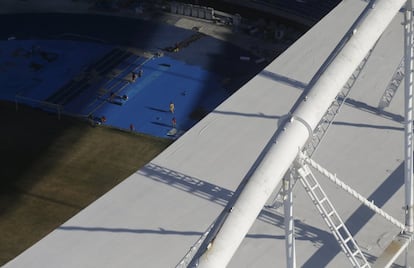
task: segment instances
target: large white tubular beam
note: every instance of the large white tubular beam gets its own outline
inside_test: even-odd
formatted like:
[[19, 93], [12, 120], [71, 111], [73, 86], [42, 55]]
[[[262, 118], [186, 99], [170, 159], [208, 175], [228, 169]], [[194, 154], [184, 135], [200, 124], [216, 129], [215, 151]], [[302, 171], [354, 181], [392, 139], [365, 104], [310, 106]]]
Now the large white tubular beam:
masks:
[[359, 64], [403, 5], [406, 0], [377, 0], [375, 6], [360, 25], [358, 29], [355, 29], [354, 34], [343, 47], [305, 97], [293, 112], [291, 119], [281, 126], [283, 130], [277, 135], [260, 164], [251, 176], [246, 186], [239, 196], [225, 221], [206, 251], [201, 256], [198, 263], [201, 268], [210, 267], [215, 268], [224, 267], [229, 263], [233, 255], [254, 222], [269, 197], [297, 156], [298, 151], [302, 149], [325, 112]]

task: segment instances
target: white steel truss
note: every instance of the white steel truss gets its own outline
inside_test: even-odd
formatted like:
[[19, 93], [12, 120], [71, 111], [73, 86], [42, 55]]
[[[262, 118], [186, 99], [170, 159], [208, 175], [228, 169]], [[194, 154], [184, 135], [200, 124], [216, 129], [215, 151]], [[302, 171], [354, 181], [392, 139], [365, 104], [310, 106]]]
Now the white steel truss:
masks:
[[307, 154], [310, 156], [314, 153], [320, 143], [328, 130], [329, 127], [332, 123], [342, 107], [346, 100], [351, 90], [365, 66], [374, 48], [372, 48], [363, 59], [350, 77], [328, 109], [322, 119], [321, 119], [313, 132], [312, 138], [308, 142], [305, 148]]
[[387, 107], [389, 106], [399, 87], [404, 78], [404, 56], [396, 69], [382, 96], [378, 105], [378, 109], [383, 110]]

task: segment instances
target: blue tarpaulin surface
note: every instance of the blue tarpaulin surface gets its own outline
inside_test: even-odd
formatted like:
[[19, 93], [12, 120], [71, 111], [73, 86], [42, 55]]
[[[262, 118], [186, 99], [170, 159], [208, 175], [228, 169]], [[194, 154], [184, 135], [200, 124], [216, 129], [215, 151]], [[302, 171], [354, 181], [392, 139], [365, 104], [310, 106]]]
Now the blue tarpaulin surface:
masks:
[[[178, 134], [187, 130], [200, 119], [195, 113], [201, 114], [212, 110], [231, 94], [219, 84], [220, 77], [195, 65], [190, 65], [167, 56], [148, 58], [130, 53], [115, 57], [114, 53], [121, 53], [112, 45], [74, 41], [32, 40], [26, 41], [11, 40], [0, 42], [1, 57], [0, 62], [0, 80], [2, 87], [0, 99], [15, 101], [54, 112], [77, 116], [92, 118], [97, 121], [104, 117], [102, 124], [118, 128], [136, 131], [159, 137], [170, 137], [166, 134], [173, 128], [173, 118], [175, 118]], [[141, 71], [142, 75], [132, 82], [132, 73]], [[173, 114], [168, 108], [171, 102], [176, 106]]]

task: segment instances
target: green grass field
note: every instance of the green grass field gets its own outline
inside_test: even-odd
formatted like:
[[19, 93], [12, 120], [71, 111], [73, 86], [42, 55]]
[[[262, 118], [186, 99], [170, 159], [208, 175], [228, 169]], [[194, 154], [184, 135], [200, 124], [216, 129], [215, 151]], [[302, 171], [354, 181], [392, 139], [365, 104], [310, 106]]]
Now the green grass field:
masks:
[[0, 191], [0, 228], [1, 232], [0, 253], [0, 266], [6, 263], [50, 232], [147, 163], [167, 147], [172, 141], [122, 131], [103, 127], [92, 127], [86, 122], [73, 118], [62, 117], [59, 121], [58, 116], [19, 105], [17, 112], [14, 103], [0, 102], [1, 138], [0, 175], [1, 184]]

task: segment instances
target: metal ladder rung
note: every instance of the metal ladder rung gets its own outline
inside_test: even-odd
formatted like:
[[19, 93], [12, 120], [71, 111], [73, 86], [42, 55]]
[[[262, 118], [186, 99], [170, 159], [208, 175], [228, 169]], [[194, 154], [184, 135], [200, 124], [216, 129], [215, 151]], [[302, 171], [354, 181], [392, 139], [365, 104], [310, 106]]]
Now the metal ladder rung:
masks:
[[327, 201], [327, 198], [325, 197], [321, 198], [323, 199], [318, 200], [319, 203], [323, 203], [323, 202]]
[[351, 238], [350, 236], [347, 238], [343, 240], [345, 241], [343, 241], [345, 244], [352, 239]]
[[338, 230], [345, 225], [341, 224], [343, 223], [340, 224], [336, 226], [334, 226], [335, 230]]
[[357, 250], [353, 253], [352, 252], [352, 256], [356, 258], [357, 257], [362, 258], [362, 254], [363, 255], [361, 251]]
[[312, 191], [314, 191], [314, 189], [315, 189], [319, 186], [317, 184], [313, 186], [311, 186], [308, 188]]
[[334, 214], [336, 213], [332, 210], [333, 211], [330, 211], [327, 215], [328, 219], [329, 218]]

